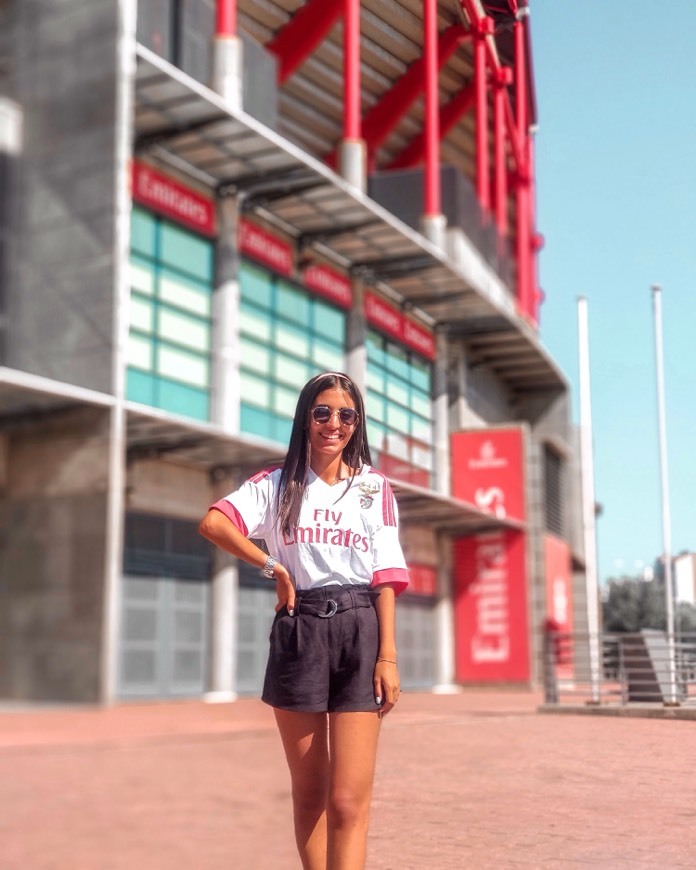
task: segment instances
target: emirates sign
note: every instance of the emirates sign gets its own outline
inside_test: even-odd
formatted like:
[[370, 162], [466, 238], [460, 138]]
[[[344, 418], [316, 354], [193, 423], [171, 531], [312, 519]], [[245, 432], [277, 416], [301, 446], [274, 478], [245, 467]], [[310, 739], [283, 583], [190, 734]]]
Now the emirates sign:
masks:
[[410, 348], [430, 360], [435, 360], [435, 342], [433, 334], [403, 314], [397, 309], [375, 294], [367, 292], [365, 296], [365, 312], [366, 320], [381, 331], [394, 338], [400, 343]]
[[132, 167], [132, 194], [133, 200], [177, 222], [208, 236], [214, 236], [216, 231], [214, 201], [163, 174], [146, 164], [134, 160]]
[[[455, 540], [455, 630], [457, 678], [464, 681], [499, 682], [527, 682], [530, 676], [527, 605], [526, 532], [503, 528]], [[526, 515], [524, 476], [524, 430], [520, 427], [506, 429], [481, 429], [452, 433], [451, 440], [452, 494], [499, 519], [524, 520]]]

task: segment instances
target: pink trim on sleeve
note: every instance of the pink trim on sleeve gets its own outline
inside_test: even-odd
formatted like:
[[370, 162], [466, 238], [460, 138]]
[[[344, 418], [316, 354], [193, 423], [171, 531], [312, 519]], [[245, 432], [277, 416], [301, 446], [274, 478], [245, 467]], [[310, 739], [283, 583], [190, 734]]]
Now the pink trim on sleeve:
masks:
[[372, 588], [388, 583], [394, 586], [395, 594], [398, 597], [407, 587], [409, 583], [409, 574], [407, 569], [401, 568], [388, 568], [386, 569], [378, 570], [373, 573], [373, 577], [371, 585]]
[[240, 513], [230, 502], [223, 498], [210, 506], [210, 510], [217, 510], [224, 514], [232, 523], [238, 529], [246, 536], [248, 536], [248, 529], [246, 524]]
[[395, 497], [390, 483], [387, 477], [379, 471], [372, 469], [372, 473], [383, 479], [383, 490], [382, 503], [383, 521], [385, 526], [396, 526]]

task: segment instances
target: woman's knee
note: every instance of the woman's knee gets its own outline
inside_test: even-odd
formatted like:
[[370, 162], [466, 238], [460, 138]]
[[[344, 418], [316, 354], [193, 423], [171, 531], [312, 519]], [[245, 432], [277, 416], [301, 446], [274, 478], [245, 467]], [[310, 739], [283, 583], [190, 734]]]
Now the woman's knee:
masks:
[[320, 778], [313, 782], [311, 781], [306, 781], [301, 784], [294, 784], [292, 791], [293, 803], [296, 813], [312, 816], [318, 816], [326, 810], [327, 802], [327, 784]]
[[329, 795], [327, 810], [334, 825], [338, 827], [355, 825], [367, 820], [369, 814], [370, 794], [364, 794], [360, 791], [346, 787], [333, 787]]

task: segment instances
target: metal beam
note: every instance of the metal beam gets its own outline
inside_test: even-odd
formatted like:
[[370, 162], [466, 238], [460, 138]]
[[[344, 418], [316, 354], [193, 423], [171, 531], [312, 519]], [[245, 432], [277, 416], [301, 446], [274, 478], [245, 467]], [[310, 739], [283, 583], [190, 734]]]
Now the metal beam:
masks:
[[[374, 153], [381, 144], [393, 130], [423, 89], [425, 66], [425, 61], [423, 56], [412, 63], [406, 71], [365, 115], [362, 120], [362, 137], [369, 153]], [[439, 37], [437, 45], [438, 61], [438, 69], [442, 69], [462, 41], [472, 36], [458, 23], [446, 29]], [[336, 151], [324, 158], [329, 165], [336, 165]]]
[[337, 21], [343, 9], [344, 0], [310, 0], [300, 8], [284, 27], [280, 29], [266, 45], [267, 49], [279, 58], [278, 79], [280, 84], [284, 83], [311, 54], [326, 37]]
[[[475, 89], [472, 81], [467, 86], [457, 93], [453, 99], [440, 109], [440, 141], [444, 138], [469, 111], [473, 107], [475, 99]], [[387, 168], [391, 169], [406, 168], [419, 165], [425, 158], [425, 136], [422, 132], [412, 139], [410, 144], [397, 155]]]

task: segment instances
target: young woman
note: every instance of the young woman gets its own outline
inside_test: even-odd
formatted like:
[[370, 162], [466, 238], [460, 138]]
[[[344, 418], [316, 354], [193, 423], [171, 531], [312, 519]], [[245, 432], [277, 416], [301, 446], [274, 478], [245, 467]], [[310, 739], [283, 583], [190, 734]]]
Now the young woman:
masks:
[[[398, 538], [397, 507], [388, 481], [371, 467], [362, 396], [350, 378], [342, 373], [323, 373], [309, 380], [299, 395], [287, 456], [282, 468], [263, 471], [246, 481], [240, 489], [213, 505], [201, 523], [200, 532], [215, 544], [258, 568], [276, 583], [277, 607], [270, 638], [270, 652], [262, 698], [274, 709], [291, 776], [296, 841], [304, 870], [359, 870], [365, 863], [369, 814], [381, 717], [393, 707], [400, 695], [394, 627], [394, 599], [408, 584], [408, 574]], [[258, 548], [249, 538], [264, 538], [271, 555]]]

